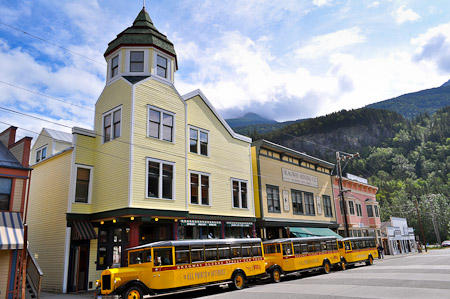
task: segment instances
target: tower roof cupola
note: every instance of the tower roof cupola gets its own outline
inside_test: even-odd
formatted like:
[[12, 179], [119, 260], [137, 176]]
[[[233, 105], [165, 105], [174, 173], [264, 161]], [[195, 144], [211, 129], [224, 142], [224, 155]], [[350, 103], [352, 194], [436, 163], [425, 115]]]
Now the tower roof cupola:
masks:
[[104, 54], [105, 57], [122, 46], [152, 46], [174, 57], [176, 62], [176, 53], [173, 45], [164, 34], [160, 33], [153, 24], [152, 21], [144, 6], [134, 21], [132, 26], [119, 33], [115, 39], [109, 43], [108, 47]]

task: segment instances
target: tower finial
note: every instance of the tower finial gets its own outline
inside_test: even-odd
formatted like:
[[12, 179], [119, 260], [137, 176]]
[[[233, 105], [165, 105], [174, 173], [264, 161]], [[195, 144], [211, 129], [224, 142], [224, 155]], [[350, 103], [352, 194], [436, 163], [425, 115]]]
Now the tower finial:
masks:
[[145, 0], [143, 0], [143, 8], [145, 8]]

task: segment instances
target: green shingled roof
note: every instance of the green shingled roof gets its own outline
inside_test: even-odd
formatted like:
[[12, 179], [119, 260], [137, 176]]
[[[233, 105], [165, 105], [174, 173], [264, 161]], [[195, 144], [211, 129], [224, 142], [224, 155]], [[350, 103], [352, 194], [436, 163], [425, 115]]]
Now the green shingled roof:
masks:
[[152, 21], [149, 15], [144, 8], [143, 8], [138, 15], [132, 25], [116, 36], [118, 37], [110, 42], [104, 55], [105, 57], [122, 45], [140, 46], [138, 45], [147, 46], [153, 45], [168, 53], [173, 55], [176, 59], [176, 53], [173, 45], [164, 34], [160, 33], [154, 26]]

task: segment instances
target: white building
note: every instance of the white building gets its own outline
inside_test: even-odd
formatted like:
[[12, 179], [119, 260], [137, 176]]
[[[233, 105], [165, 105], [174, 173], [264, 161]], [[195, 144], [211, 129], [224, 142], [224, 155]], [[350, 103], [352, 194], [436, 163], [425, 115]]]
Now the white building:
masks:
[[404, 218], [391, 217], [390, 222], [383, 222], [381, 228], [382, 232], [382, 236], [383, 246], [386, 254], [395, 255], [401, 254], [405, 254], [417, 251], [417, 246], [415, 240], [414, 231], [412, 227], [408, 227], [407, 220]]

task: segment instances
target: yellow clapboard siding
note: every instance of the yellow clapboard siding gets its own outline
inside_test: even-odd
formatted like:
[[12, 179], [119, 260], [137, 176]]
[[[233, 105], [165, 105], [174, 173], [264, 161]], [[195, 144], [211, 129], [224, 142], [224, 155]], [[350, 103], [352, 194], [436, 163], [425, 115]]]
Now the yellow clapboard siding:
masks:
[[37, 261], [45, 276], [43, 280], [43, 289], [53, 291], [61, 292], [63, 287], [64, 267], [64, 261], [66, 230], [67, 225], [66, 220], [66, 215], [68, 202], [70, 173], [71, 169], [72, 150], [66, 152], [37, 164], [34, 168], [31, 183], [30, 198], [28, 206], [28, 221], [29, 231], [28, 235], [29, 245], [32, 252], [37, 255]]
[[[315, 171], [314, 170], [289, 164], [284, 162], [260, 155], [259, 160], [261, 177], [261, 184], [259, 192], [261, 192], [264, 218], [276, 218], [283, 219], [306, 220], [333, 222], [336, 221], [336, 215], [334, 207], [332, 203], [333, 217], [325, 217], [322, 204], [322, 215], [317, 215], [317, 207], [316, 198], [317, 196], [328, 195], [333, 201], [333, 196], [330, 175]], [[293, 214], [291, 191], [293, 189], [313, 193], [314, 198], [316, 215], [314, 216]], [[282, 181], [282, 168], [291, 170], [314, 176], [318, 178], [318, 188]], [[268, 213], [267, 196], [266, 185], [279, 186], [280, 205], [281, 213]], [[289, 193], [289, 211], [284, 210], [282, 194], [283, 196], [283, 190], [287, 190]]]
[[76, 134], [76, 141], [77, 139], [76, 150], [75, 155], [76, 155], [75, 159], [75, 163], [78, 164], [93, 166], [94, 164], [95, 142], [95, 138], [78, 134]]
[[[132, 207], [157, 209], [172, 210], [185, 210], [185, 137], [185, 105], [176, 92], [173, 87], [155, 80], [149, 80], [136, 86], [135, 97], [135, 117], [134, 138], [133, 167], [133, 194]], [[146, 157], [175, 163], [175, 200], [170, 200], [152, 199], [146, 198]], [[174, 138], [175, 142], [169, 142], [147, 137], [148, 105], [162, 109], [175, 114], [175, 131]]]
[[21, 179], [15, 179], [14, 197], [12, 211], [15, 212], [20, 212], [21, 208], [22, 201], [23, 191], [25, 180]]
[[254, 200], [255, 210], [255, 215], [257, 218], [261, 218], [261, 214], [260, 189], [259, 182], [258, 169], [258, 165], [256, 151], [256, 147], [252, 147], [251, 149], [252, 161], [253, 181]]
[[[95, 140], [94, 165], [95, 164], [93, 184], [92, 205], [92, 212], [98, 212], [123, 208], [128, 206], [128, 179], [130, 155], [129, 154], [130, 146], [131, 98], [132, 88], [123, 78], [105, 87], [99, 99], [96, 104], [95, 129], [97, 136]], [[121, 136], [116, 139], [103, 143], [102, 133], [102, 121], [104, 113], [120, 106], [122, 107], [121, 130]]]
[[0, 250], [0, 290], [2, 291], [1, 298], [6, 298], [7, 284], [8, 280], [8, 276], [10, 268], [10, 262], [11, 250]]
[[[199, 205], [189, 205], [189, 212], [194, 213], [216, 215], [250, 217], [254, 217], [251, 178], [251, 168], [250, 143], [233, 138], [230, 134], [204, 101], [198, 95], [186, 101], [188, 105], [188, 125], [194, 126], [209, 131], [209, 157], [202, 156], [194, 153], [188, 153], [188, 170], [210, 173], [211, 206], [207, 207]], [[247, 181], [249, 209], [238, 209], [232, 207], [232, 190], [231, 179], [233, 178]]]

